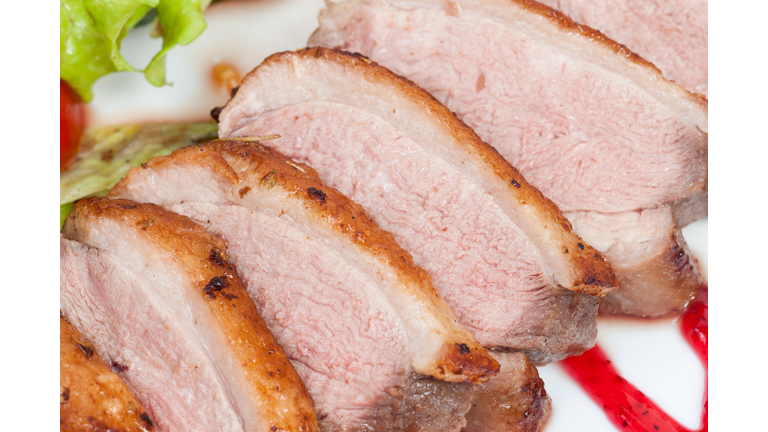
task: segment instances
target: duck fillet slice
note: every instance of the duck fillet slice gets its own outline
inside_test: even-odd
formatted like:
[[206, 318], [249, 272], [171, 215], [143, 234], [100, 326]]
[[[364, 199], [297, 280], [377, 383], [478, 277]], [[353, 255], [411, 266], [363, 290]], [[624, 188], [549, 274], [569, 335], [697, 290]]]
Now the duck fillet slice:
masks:
[[463, 430], [465, 432], [535, 432], [543, 430], [551, 411], [551, 400], [544, 387], [544, 382], [539, 376], [537, 369], [522, 352], [505, 352], [491, 351], [492, 355], [499, 361], [501, 369], [499, 374], [487, 383], [479, 386], [472, 408], [467, 415], [467, 424]]
[[673, 215], [673, 209], [667, 206], [657, 208], [617, 214], [605, 214], [594, 212], [576, 212], [569, 214], [575, 228], [608, 256], [622, 285], [621, 289], [601, 300], [600, 309], [603, 313], [659, 317], [681, 312], [690, 300], [690, 296], [700, 289], [700, 277], [685, 241]]
[[220, 114], [220, 136], [280, 134], [280, 138], [265, 143], [317, 169], [322, 179], [360, 203], [377, 223], [392, 234], [432, 276], [442, 297], [483, 346], [523, 349], [541, 363], [584, 351], [594, 344], [597, 298], [618, 285], [608, 264], [599, 253], [573, 233], [567, 219], [495, 151], [428, 94], [410, 82], [361, 57], [321, 48], [275, 54], [244, 78], [240, 90]]
[[[410, 79], [434, 95], [520, 171], [530, 183], [558, 205], [567, 218], [591, 212], [601, 215], [637, 214], [645, 210], [671, 206], [678, 226], [707, 215], [708, 101], [663, 78], [658, 68], [591, 28], [576, 23], [549, 7], [527, 0], [426, 0], [408, 1], [350, 0], [327, 4], [309, 44], [356, 51]], [[607, 295], [619, 307], [611, 309], [643, 316], [661, 316], [677, 313], [695, 294], [702, 281], [697, 271], [670, 273], [641, 298], [649, 299], [661, 290], [680, 292], [662, 297], [683, 300], [662, 308], [631, 302], [639, 297], [620, 297], [623, 289], [639, 293], [650, 286], [632, 275], [663, 273], [681, 259], [666, 255], [673, 262], [643, 259], [633, 268], [614, 268], [623, 288]], [[611, 261], [627, 261], [614, 253], [620, 248], [599, 249]], [[576, 232], [594, 247], [599, 240], [576, 228]], [[659, 241], [678, 237], [675, 225]], [[622, 238], [618, 243], [629, 244], [633, 238]]]
[[708, 0], [687, 0], [677, 1], [655, 0], [541, 0], [540, 2], [564, 13], [577, 22], [585, 24], [624, 44], [631, 50], [651, 62], [661, 70], [666, 78], [676, 82], [690, 91], [708, 95]]
[[409, 430], [418, 426], [433, 430], [459, 430], [470, 407], [474, 384], [485, 381], [498, 372], [498, 364], [460, 324], [432, 286], [429, 275], [414, 264], [409, 254], [364, 214], [362, 208], [320, 181], [313, 170], [255, 142], [220, 141], [176, 151], [169, 156], [151, 159], [145, 166], [133, 170], [111, 190], [111, 195], [160, 204], [191, 217], [228, 242], [229, 256], [237, 264], [250, 293], [270, 327], [300, 373], [316, 403], [323, 430]]
[[79, 331], [62, 317], [60, 317], [60, 432], [71, 432], [107, 430], [127, 432], [154, 432], [153, 424], [147, 412], [120, 377], [105, 364], [90, 342], [85, 339]]
[[285, 430], [308, 431], [318, 430], [312, 401], [295, 370], [259, 315], [241, 282], [234, 266], [227, 261], [225, 243], [188, 218], [167, 211], [155, 205], [102, 198], [87, 198], [76, 203], [65, 223], [61, 240], [61, 307], [63, 315], [89, 339], [98, 353], [119, 373], [146, 408], [160, 431], [264, 431]]

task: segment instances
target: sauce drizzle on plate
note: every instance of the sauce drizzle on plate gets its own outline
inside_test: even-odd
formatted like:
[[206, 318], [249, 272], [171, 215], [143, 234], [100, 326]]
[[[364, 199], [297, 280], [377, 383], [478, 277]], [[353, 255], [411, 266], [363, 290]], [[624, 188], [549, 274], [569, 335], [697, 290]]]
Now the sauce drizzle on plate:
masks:
[[[666, 432], [677, 431], [694, 432], [682, 426], [633, 385], [620, 376], [602, 349], [598, 345], [580, 356], [568, 358], [560, 362], [565, 371], [585, 390], [593, 401], [602, 407], [610, 421], [621, 431], [646, 432]], [[701, 361], [706, 371], [708, 364], [708, 287], [704, 286], [697, 300], [690, 304], [682, 316], [681, 329], [684, 337]], [[708, 432], [708, 392], [705, 388], [701, 427], [697, 432]]]

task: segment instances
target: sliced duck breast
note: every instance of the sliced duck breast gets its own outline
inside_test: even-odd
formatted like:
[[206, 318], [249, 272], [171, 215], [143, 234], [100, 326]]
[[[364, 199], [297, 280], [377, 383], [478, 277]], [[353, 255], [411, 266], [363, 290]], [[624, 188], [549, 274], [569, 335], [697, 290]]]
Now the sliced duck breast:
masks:
[[597, 297], [617, 286], [609, 265], [598, 252], [575, 235], [563, 215], [498, 154], [433, 98], [412, 83], [359, 56], [318, 48], [275, 54], [246, 76], [237, 93], [220, 114], [219, 136], [227, 137], [278, 134], [282, 137], [265, 143], [319, 171], [321, 179], [356, 201], [413, 256], [416, 263], [431, 273], [435, 286], [463, 325], [469, 327], [482, 346], [523, 349], [537, 362], [546, 362], [589, 349], [594, 344]]
[[96, 351], [126, 382], [147, 410], [159, 431], [318, 431], [317, 418], [307, 391], [292, 365], [258, 314], [256, 307], [247, 294], [234, 266], [228, 262], [225, 243], [188, 218], [167, 211], [156, 205], [101, 198], [89, 198], [76, 202], [65, 223], [61, 240], [61, 308], [63, 315], [91, 341]]
[[107, 366], [89, 341], [85, 339], [79, 331], [62, 317], [60, 317], [60, 432], [73, 432], [107, 430], [129, 432], [154, 432], [153, 424], [147, 412], [121, 378]]
[[589, 26], [600, 31], [612, 39], [624, 44], [631, 50], [651, 62], [661, 70], [665, 77], [680, 84], [689, 91], [708, 95], [708, 0], [687, 0], [677, 1], [655, 0], [542, 0], [539, 2], [562, 12], [575, 21]]
[[156, 203], [188, 216], [227, 241], [229, 257], [236, 263], [259, 310], [295, 365], [315, 401], [323, 430], [460, 430], [471, 404], [475, 383], [485, 382], [498, 372], [498, 363], [476, 342], [467, 329], [456, 323], [456, 318], [431, 285], [431, 279], [391, 237], [368, 218], [361, 208], [332, 187], [325, 186], [310, 167], [293, 161], [271, 149], [254, 142], [220, 141], [176, 151], [167, 157], [159, 157], [132, 171], [112, 189], [111, 195]]
[[[587, 26], [576, 23], [549, 7], [527, 0], [419, 0], [415, 1], [350, 0], [327, 4], [320, 16], [320, 27], [311, 38], [309, 44], [356, 51], [410, 79], [434, 95], [515, 166], [530, 183], [555, 202], [571, 221], [593, 212], [609, 223], [613, 214], [622, 221], [627, 214], [650, 210], [671, 211], [677, 223], [655, 240], [681, 239], [678, 226], [707, 215], [707, 100], [664, 78], [658, 69], [629, 50]], [[686, 264], [682, 272], [668, 272], [640, 299], [653, 297], [658, 290], [679, 291], [663, 298], [682, 300], [646, 308], [637, 296], [621, 298], [621, 291], [642, 292], [650, 285], [632, 275], [661, 274], [683, 262], [693, 265], [693, 259], [666, 254], [666, 263], [648, 256], [633, 267], [615, 268], [623, 289], [608, 294], [612, 312], [646, 316], [661, 316], [676, 313], [691, 299], [702, 282], [698, 273]], [[624, 238], [598, 248], [611, 261], [628, 261], [619, 252], [634, 239]], [[590, 244], [602, 240], [576, 228], [576, 232]], [[687, 253], [684, 242], [666, 248]], [[638, 244], [629, 248], [650, 249]]]
[[676, 222], [672, 209], [668, 205], [636, 212], [628, 212], [616, 214], [606, 214], [595, 212], [577, 212], [569, 214], [575, 230], [591, 241], [593, 245], [611, 257], [611, 263], [622, 285], [621, 289], [601, 300], [601, 311], [606, 313], [648, 316], [664, 316], [688, 303], [690, 294], [698, 291], [701, 281], [688, 247]]

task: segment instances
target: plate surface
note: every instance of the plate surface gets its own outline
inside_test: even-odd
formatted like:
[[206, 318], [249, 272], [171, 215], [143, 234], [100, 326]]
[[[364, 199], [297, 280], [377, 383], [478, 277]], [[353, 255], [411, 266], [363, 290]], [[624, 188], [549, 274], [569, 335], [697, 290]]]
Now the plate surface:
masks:
[[[272, 53], [304, 47], [308, 38], [317, 26], [317, 14], [324, 4], [322, 0], [261, 0], [257, 1], [233, 1], [216, 4], [206, 11], [207, 28], [200, 37], [188, 46], [174, 48], [167, 56], [167, 80], [173, 84], [162, 88], [154, 88], [138, 73], [113, 74], [100, 79], [94, 87], [94, 98], [89, 108], [90, 124], [101, 125], [140, 122], [186, 121], [208, 119], [211, 108], [225, 104], [229, 95], [216, 87], [211, 75], [213, 67], [221, 62], [231, 64], [244, 75]], [[684, 426], [694, 430], [699, 427], [704, 387], [704, 373], [700, 363], [681, 336], [676, 320], [646, 321], [616, 318], [601, 318], [598, 325], [598, 341], [622, 375], [650, 397]], [[553, 402], [553, 413], [544, 432], [616, 432], [601, 409], [591, 401], [557, 364], [538, 368]], [[123, 43], [122, 54], [135, 67], [140, 68], [147, 64], [162, 43], [149, 37], [149, 27], [132, 30]], [[708, 223], [706, 219], [684, 228], [683, 233], [704, 274], [707, 268]]]

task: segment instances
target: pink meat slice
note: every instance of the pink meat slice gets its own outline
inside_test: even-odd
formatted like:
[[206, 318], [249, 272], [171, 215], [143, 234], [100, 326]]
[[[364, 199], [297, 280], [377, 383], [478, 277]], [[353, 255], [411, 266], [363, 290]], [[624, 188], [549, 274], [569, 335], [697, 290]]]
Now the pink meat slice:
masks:
[[[628, 212], [616, 214], [605, 214], [594, 212], [569, 213], [575, 229], [611, 258], [612, 265], [622, 285], [621, 289], [601, 300], [601, 311], [612, 314], [624, 314], [646, 316], [664, 316], [679, 311], [690, 299], [690, 295], [700, 288], [701, 281], [687, 245], [669, 205], [635, 212]], [[670, 285], [676, 289], [659, 289], [660, 281]]]
[[277, 430], [317, 431], [318, 425], [311, 398], [295, 370], [257, 312], [233, 266], [227, 262], [224, 243], [187, 218], [168, 212], [154, 205], [100, 198], [89, 198], [77, 202], [65, 224], [61, 241], [61, 313], [89, 338], [102, 358], [116, 370], [146, 408], [158, 429], [164, 431], [272, 431]]
[[631, 50], [651, 62], [661, 70], [665, 77], [680, 84], [689, 91], [708, 95], [708, 0], [696, 0], [671, 1], [663, 0], [542, 0], [539, 2], [562, 12], [577, 22], [585, 24], [603, 33], [609, 37], [625, 45]]
[[[329, 4], [320, 16], [320, 27], [311, 37], [310, 44], [359, 52], [417, 83], [435, 96], [513, 164], [531, 184], [556, 203], [570, 220], [592, 212], [610, 223], [610, 216], [656, 209], [671, 212], [677, 223], [661, 234], [669, 250], [687, 253], [684, 243], [678, 243], [680, 225], [707, 215], [707, 101], [662, 77], [658, 69], [621, 45], [541, 4], [524, 0], [390, 1], [350, 0]], [[693, 263], [691, 258], [680, 259], [668, 252], [666, 263], [646, 257], [631, 268], [615, 269], [623, 287], [608, 295], [606, 311], [645, 316], [664, 316], [682, 310], [702, 282], [696, 271], [662, 272], [656, 265], [672, 270], [680, 262]], [[627, 261], [621, 254], [622, 248], [603, 243], [599, 249], [611, 261]], [[661, 306], [644, 307], [642, 298], [678, 299]], [[594, 230], [575, 230], [589, 243], [605, 240], [590, 237]], [[636, 279], [633, 274], [656, 275], [652, 282]], [[623, 290], [646, 294], [640, 296], [620, 297]], [[615, 244], [629, 245], [631, 238], [617, 238]], [[680, 291], [671, 296], [665, 291]]]
[[589, 294], [603, 294], [615, 286], [615, 279], [603, 257], [571, 231], [570, 225], [560, 212], [494, 151], [420, 88], [377, 65], [348, 54], [320, 49], [275, 54], [245, 78], [238, 92], [220, 115], [220, 136], [249, 136], [277, 133], [282, 137], [265, 143], [315, 168], [326, 182], [360, 203], [381, 227], [393, 233], [397, 241], [414, 256], [414, 260], [431, 274], [437, 289], [465, 327], [469, 327], [482, 346], [521, 349], [541, 363], [586, 350], [594, 343], [597, 298]]
[[498, 365], [464, 328], [455, 323], [455, 317], [436, 294], [424, 272], [413, 265], [408, 255], [385, 233], [368, 220], [362, 210], [331, 188], [321, 184], [312, 170], [256, 143], [223, 142], [180, 150], [167, 157], [151, 159], [143, 168], [133, 169], [110, 194], [159, 204], [190, 217], [227, 241], [229, 257], [236, 263], [250, 294], [267, 323], [299, 372], [316, 404], [322, 430], [408, 430], [419, 425], [427, 430], [460, 430], [471, 403], [474, 386], [467, 382], [485, 382], [498, 371]]

